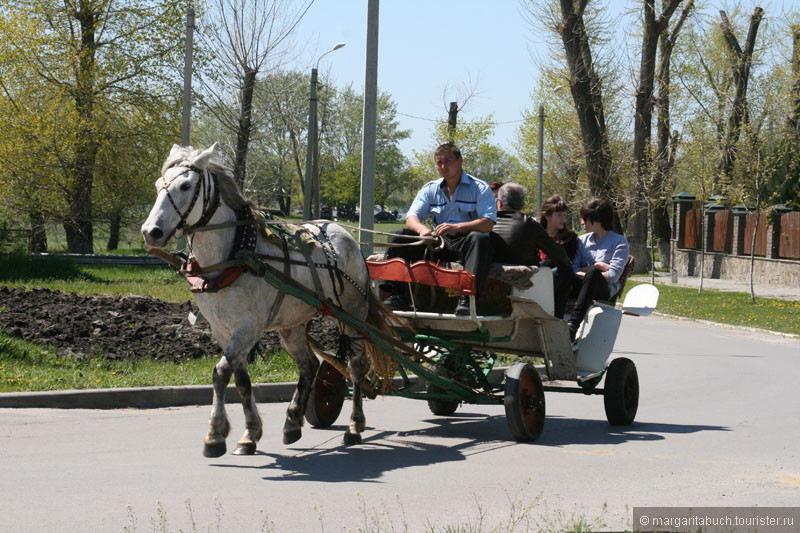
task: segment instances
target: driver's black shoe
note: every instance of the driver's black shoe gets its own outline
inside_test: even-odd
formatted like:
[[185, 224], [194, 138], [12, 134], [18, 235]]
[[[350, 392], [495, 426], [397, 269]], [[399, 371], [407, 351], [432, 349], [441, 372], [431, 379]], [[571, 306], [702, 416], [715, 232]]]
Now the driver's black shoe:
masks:
[[392, 294], [384, 300], [382, 304], [392, 310], [408, 310], [410, 306], [409, 302], [405, 296], [400, 294]]
[[468, 316], [471, 314], [470, 307], [470, 300], [468, 295], [459, 297], [457, 305], [454, 312], [455, 316]]

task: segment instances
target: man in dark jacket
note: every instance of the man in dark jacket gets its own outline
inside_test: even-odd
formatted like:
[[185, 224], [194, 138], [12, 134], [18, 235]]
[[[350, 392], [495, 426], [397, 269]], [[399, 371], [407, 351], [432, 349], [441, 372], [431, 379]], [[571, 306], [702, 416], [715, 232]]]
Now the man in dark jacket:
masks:
[[506, 183], [497, 192], [497, 220], [491, 233], [490, 238], [494, 251], [494, 261], [503, 263], [527, 265], [539, 265], [539, 250], [544, 251], [556, 266], [554, 270], [554, 288], [555, 316], [563, 319], [564, 309], [572, 284], [572, 265], [563, 247], [554, 241], [543, 227], [532, 217], [521, 212], [525, 199], [525, 189], [516, 183]]

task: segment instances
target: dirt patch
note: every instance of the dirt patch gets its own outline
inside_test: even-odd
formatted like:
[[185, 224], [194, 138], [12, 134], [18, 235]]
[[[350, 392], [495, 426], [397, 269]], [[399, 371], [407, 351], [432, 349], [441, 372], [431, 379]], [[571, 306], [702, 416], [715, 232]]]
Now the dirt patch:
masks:
[[[148, 358], [177, 361], [211, 355], [220, 355], [222, 351], [212, 338], [210, 328], [204, 321], [194, 326], [188, 322], [189, 311], [198, 312], [192, 302], [172, 303], [145, 296], [85, 296], [46, 289], [28, 289], [0, 287], [0, 329], [10, 336], [43, 345], [49, 345], [65, 357], [102, 357], [110, 359], [129, 359]], [[336, 350], [338, 335], [335, 321], [317, 314], [308, 329], [327, 349]], [[280, 348], [280, 341], [276, 332], [265, 333], [258, 347], [260, 353], [270, 353]]]

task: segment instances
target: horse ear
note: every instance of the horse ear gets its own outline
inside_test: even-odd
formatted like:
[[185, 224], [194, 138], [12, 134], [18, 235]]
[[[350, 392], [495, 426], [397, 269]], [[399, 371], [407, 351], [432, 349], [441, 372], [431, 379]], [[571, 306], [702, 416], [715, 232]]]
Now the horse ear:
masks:
[[177, 152], [182, 150], [182, 148], [181, 146], [177, 144], [173, 144], [173, 145], [170, 151], [170, 156], [172, 156], [176, 154]]
[[194, 166], [200, 168], [206, 168], [210, 160], [217, 145], [217, 143], [215, 143], [205, 150], [201, 152], [192, 158], [191, 163]]

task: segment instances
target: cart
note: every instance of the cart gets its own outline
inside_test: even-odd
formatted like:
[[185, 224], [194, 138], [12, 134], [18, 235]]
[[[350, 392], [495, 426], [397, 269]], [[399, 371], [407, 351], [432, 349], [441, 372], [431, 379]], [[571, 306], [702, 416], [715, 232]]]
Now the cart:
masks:
[[[619, 308], [611, 303], [597, 302], [590, 308], [573, 344], [570, 340], [566, 321], [553, 317], [553, 274], [548, 267], [529, 267], [531, 275], [524, 288], [507, 286], [502, 294], [499, 312], [481, 314], [486, 306], [474, 296], [474, 277], [466, 270], [455, 270], [425, 261], [408, 264], [400, 258], [387, 261], [367, 261], [374, 290], [379, 292], [382, 281], [408, 282], [413, 310], [393, 312], [397, 318], [396, 331], [400, 341], [387, 346], [386, 351], [397, 363], [398, 377], [391, 385], [374, 378], [363, 386], [370, 397], [379, 394], [426, 400], [432, 413], [441, 416], [452, 415], [461, 404], [503, 404], [511, 432], [518, 441], [533, 441], [541, 435], [545, 421], [545, 392], [567, 392], [603, 396], [606, 418], [611, 425], [628, 425], [633, 422], [638, 408], [639, 384], [636, 367], [629, 358], [611, 356], [623, 314], [646, 316], [654, 311], [659, 292], [653, 285], [640, 285], [629, 291], [624, 302]], [[328, 427], [336, 421], [348, 391], [344, 361], [312, 344], [313, 349], [322, 359], [306, 412], [306, 419], [313, 427]], [[444, 307], [453, 308], [454, 297], [470, 295], [471, 316], [458, 316], [436, 310], [437, 294]], [[516, 363], [505, 371], [495, 368], [499, 353], [540, 358], [545, 363], [538, 367], [528, 362]], [[418, 377], [417, 385], [409, 378], [412, 374]]]

